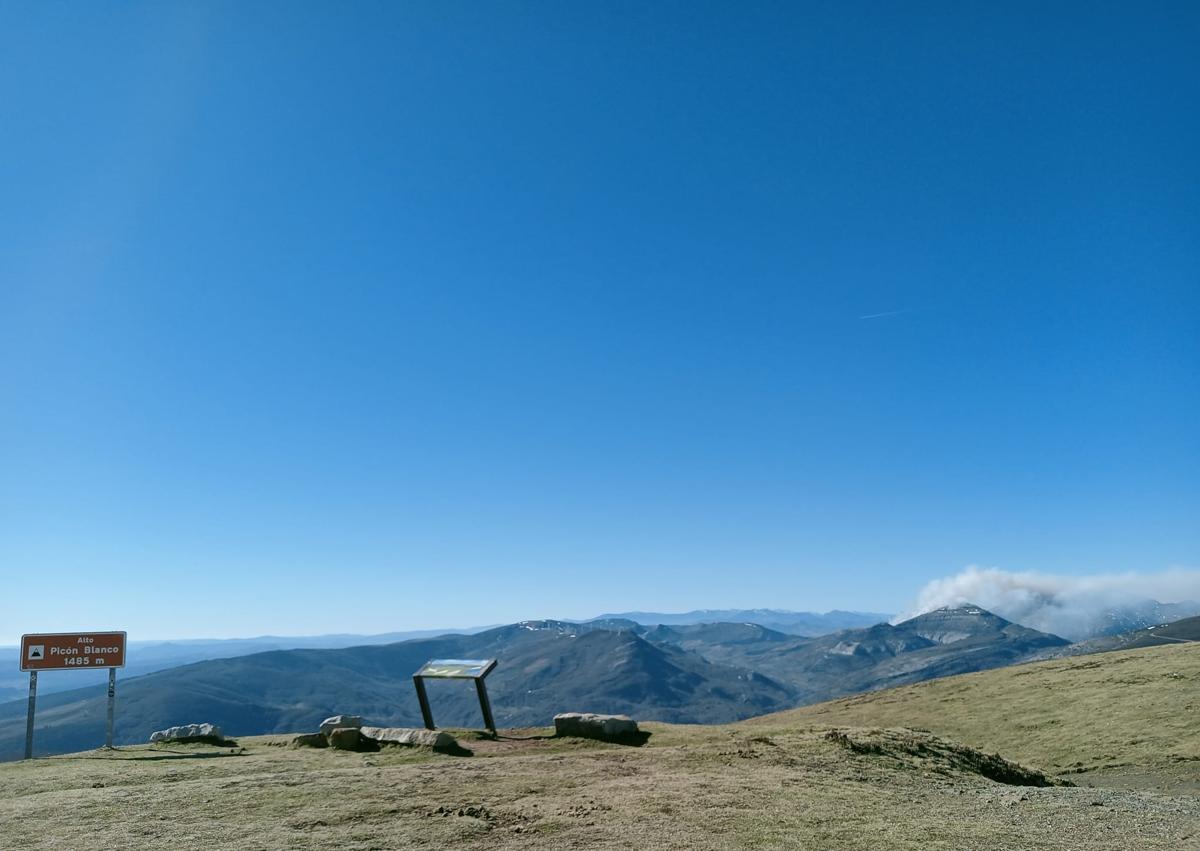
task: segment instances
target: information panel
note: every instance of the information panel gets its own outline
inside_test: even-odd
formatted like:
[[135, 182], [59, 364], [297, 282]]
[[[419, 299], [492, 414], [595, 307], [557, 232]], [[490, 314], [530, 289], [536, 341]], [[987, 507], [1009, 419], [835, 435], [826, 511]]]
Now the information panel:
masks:
[[495, 737], [496, 731], [484, 678], [497, 666], [497, 659], [435, 659], [427, 662], [412, 676], [426, 729], [436, 729], [424, 681], [429, 678], [436, 679], [466, 679], [473, 680], [476, 688], [485, 725]]
[[414, 676], [432, 678], [473, 679], [486, 676], [497, 664], [497, 660], [441, 659], [437, 659], [428, 661]]
[[126, 648], [126, 632], [96, 632], [83, 633], [29, 634], [22, 636], [20, 658], [22, 671], [60, 670], [74, 670], [88, 668], [120, 668], [125, 666]]

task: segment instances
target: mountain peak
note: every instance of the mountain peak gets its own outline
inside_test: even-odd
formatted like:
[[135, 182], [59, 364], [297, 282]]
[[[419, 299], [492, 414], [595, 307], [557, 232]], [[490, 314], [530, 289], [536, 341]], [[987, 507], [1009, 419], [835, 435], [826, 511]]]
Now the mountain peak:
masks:
[[998, 633], [1011, 626], [1011, 622], [975, 604], [966, 603], [955, 606], [948, 606], [924, 613], [902, 622], [899, 627], [941, 644], [947, 644], [970, 638]]
[[953, 606], [943, 606], [933, 611], [940, 612], [953, 613], [965, 615], [981, 615], [993, 617], [1001, 617], [975, 604], [971, 603], [963, 603]]

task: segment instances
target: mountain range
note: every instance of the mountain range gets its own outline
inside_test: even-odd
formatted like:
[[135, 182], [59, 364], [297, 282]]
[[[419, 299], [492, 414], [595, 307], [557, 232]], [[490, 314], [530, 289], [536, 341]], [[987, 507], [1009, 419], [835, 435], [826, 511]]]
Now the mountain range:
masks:
[[[386, 644], [413, 639], [455, 634], [475, 634], [500, 625], [493, 624], [457, 629], [448, 628], [374, 634], [331, 634], [312, 636], [264, 636], [247, 638], [158, 641], [129, 641], [130, 663], [122, 672], [123, 677], [134, 677], [195, 662], [236, 657], [269, 651], [307, 648], [327, 649]], [[701, 610], [675, 614], [644, 612], [600, 616], [589, 621], [630, 620], [642, 625], [699, 623], [718, 621], [759, 623], [788, 634], [816, 636], [844, 629], [865, 626], [888, 620], [886, 614], [833, 611], [822, 613], [764, 609]], [[17, 647], [0, 647], [0, 702], [19, 699], [27, 694], [27, 676], [19, 671]], [[68, 672], [45, 672], [39, 679], [39, 693], [50, 694], [105, 682], [107, 675], [102, 671], [72, 671]]]
[[[562, 710], [618, 713], [668, 722], [722, 723], [852, 693], [1009, 664], [1069, 643], [1059, 637], [1024, 628], [973, 605], [931, 612], [896, 625], [884, 623], [813, 638], [791, 635], [746, 622], [645, 626], [628, 619], [605, 619], [580, 624], [557, 621], [528, 621], [469, 635], [450, 635], [351, 648], [279, 650], [195, 663], [121, 681], [115, 739], [124, 743], [144, 742], [151, 731], [182, 723], [210, 720], [234, 735], [309, 730], [329, 715], [347, 711], [384, 725], [419, 726], [421, 720], [410, 675], [430, 658], [498, 658], [501, 664], [487, 681], [496, 720], [501, 727], [544, 725]], [[56, 754], [93, 746], [102, 739], [105, 700], [100, 686], [47, 695], [39, 701], [36, 751]], [[428, 683], [436, 721], [443, 726], [480, 726], [475, 691], [462, 681], [435, 681]], [[23, 745], [24, 700], [0, 704], [0, 760], [18, 757]]]
[[1014, 624], [978, 607], [970, 605], [951, 609], [939, 609], [895, 625], [885, 623], [813, 638], [790, 637], [752, 624], [721, 624], [655, 628], [645, 636], [656, 643], [673, 644], [716, 662], [743, 667], [760, 672], [791, 687], [796, 705], [949, 675], [993, 668], [1018, 662], [1047, 649], [1068, 646], [1067, 640]]
[[751, 623], [791, 635], [818, 636], [841, 630], [865, 627], [890, 620], [890, 614], [833, 610], [823, 613], [758, 608], [754, 609], [739, 609], [697, 610], [681, 613], [643, 612], [639, 611], [602, 615], [592, 620], [629, 620], [645, 626], [666, 625], [686, 625], [716, 623]]

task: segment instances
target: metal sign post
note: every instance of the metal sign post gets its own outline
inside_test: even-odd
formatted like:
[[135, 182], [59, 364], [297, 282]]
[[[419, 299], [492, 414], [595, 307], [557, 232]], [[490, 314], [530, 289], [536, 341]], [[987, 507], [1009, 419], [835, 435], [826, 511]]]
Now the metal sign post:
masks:
[[116, 668], [110, 668], [109, 672], [107, 696], [106, 749], [113, 749], [114, 715], [115, 707], [116, 673]]
[[99, 632], [95, 633], [66, 633], [28, 634], [21, 637], [20, 670], [30, 672], [30, 681], [26, 735], [25, 759], [32, 759], [36, 708], [37, 675], [40, 670], [108, 669], [106, 748], [113, 748], [116, 677], [116, 669], [125, 666], [127, 637], [125, 632]]
[[37, 679], [37, 671], [33, 669], [30, 673], [27, 717], [26, 738], [24, 758], [27, 760], [32, 759], [33, 751], [33, 738], [36, 703]]
[[413, 678], [425, 728], [431, 730], [436, 729], [433, 719], [426, 688], [422, 677], [414, 673]]
[[424, 682], [424, 678], [445, 679], [470, 679], [474, 680], [486, 729], [496, 736], [496, 728], [484, 680], [487, 675], [497, 666], [497, 660], [466, 660], [448, 659], [429, 661], [412, 676], [426, 729], [436, 730]]
[[495, 735], [496, 733], [496, 726], [492, 714], [489, 698], [486, 689], [483, 677], [475, 678], [475, 683], [482, 714], [486, 729], [490, 730]]

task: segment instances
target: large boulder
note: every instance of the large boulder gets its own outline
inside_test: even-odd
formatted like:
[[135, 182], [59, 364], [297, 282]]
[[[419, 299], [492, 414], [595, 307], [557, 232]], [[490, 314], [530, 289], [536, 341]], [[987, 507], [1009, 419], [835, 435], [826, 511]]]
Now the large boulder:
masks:
[[387, 744], [409, 746], [423, 746], [442, 751], [454, 750], [458, 743], [454, 736], [443, 731], [431, 730], [416, 728], [397, 728], [363, 727], [360, 731], [364, 737], [380, 744]]
[[212, 744], [225, 744], [227, 741], [219, 727], [210, 723], [202, 723], [177, 726], [152, 733], [149, 739], [150, 743], [189, 743], [200, 742]]
[[636, 721], [624, 715], [604, 715], [588, 713], [561, 713], [554, 717], [556, 736], [573, 736], [611, 741], [621, 741], [637, 736], [639, 730]]
[[340, 728], [361, 728], [363, 725], [363, 717], [354, 715], [337, 715], [326, 719], [322, 722], [319, 728], [319, 732], [324, 735], [328, 735], [334, 730]]

